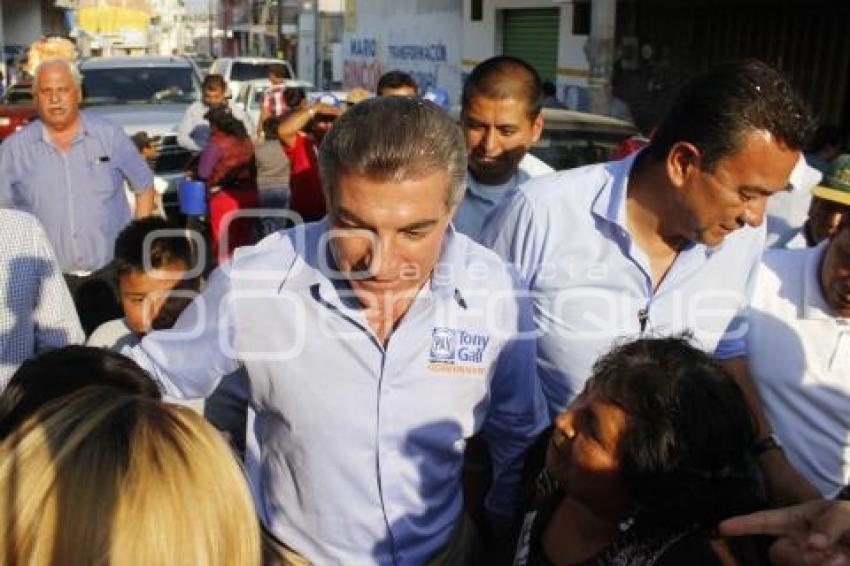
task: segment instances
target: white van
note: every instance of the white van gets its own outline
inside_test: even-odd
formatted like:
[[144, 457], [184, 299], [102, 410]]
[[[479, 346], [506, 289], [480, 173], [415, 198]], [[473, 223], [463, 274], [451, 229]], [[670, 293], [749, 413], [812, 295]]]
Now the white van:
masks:
[[228, 93], [230, 97], [235, 99], [239, 94], [242, 83], [253, 80], [267, 78], [269, 66], [278, 64], [283, 66], [286, 74], [285, 79], [294, 79], [294, 72], [289, 62], [282, 59], [255, 57], [223, 57], [215, 60], [209, 68], [208, 74], [221, 74], [228, 84]]

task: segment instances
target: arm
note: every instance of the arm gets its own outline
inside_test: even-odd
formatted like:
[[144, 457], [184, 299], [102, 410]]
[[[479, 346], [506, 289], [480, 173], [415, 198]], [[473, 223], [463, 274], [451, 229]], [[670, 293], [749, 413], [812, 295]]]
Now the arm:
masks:
[[340, 109], [321, 103], [298, 109], [287, 115], [281, 122], [278, 130], [280, 139], [289, 147], [292, 147], [295, 135], [308, 124], [313, 117], [320, 114], [322, 115], [338, 117], [341, 113]]
[[199, 125], [200, 121], [196, 116], [197, 112], [197, 106], [193, 103], [186, 111], [178, 128], [177, 138], [179, 145], [191, 151], [200, 151], [201, 147], [195, 142], [191, 135], [195, 128]]
[[197, 172], [199, 177], [204, 180], [208, 179], [212, 173], [214, 167], [221, 157], [221, 152], [218, 146], [210, 142], [202, 151], [199, 157]]
[[136, 204], [135, 209], [135, 217], [136, 219], [148, 217], [153, 213], [155, 205], [156, 193], [152, 185], [140, 192], [135, 194], [135, 200]]
[[847, 564], [850, 559], [850, 545], [847, 540], [850, 535], [850, 502], [818, 500], [791, 507], [760, 512], [728, 519], [719, 524], [721, 536], [770, 535], [782, 537], [772, 546], [771, 555], [774, 564]]
[[521, 475], [526, 451], [549, 424], [548, 412], [536, 370], [536, 344], [530, 296], [518, 286], [514, 290], [514, 297], [504, 299], [515, 302], [516, 321], [515, 333], [505, 346], [500, 354], [491, 384], [491, 400], [489, 412], [482, 428], [482, 435], [489, 448], [493, 464], [493, 484], [485, 505], [490, 514], [497, 533], [504, 532], [514, 518], [521, 495]]
[[232, 285], [226, 270], [218, 269], [210, 277], [209, 284], [202, 294], [197, 296], [180, 316], [172, 329], [149, 333], [138, 346], [122, 351], [152, 375], [166, 395], [180, 399], [206, 397], [213, 391], [223, 376], [233, 372], [240, 366], [234, 354], [234, 316], [231, 309]]
[[74, 303], [45, 234], [35, 218], [31, 218], [31, 233], [28, 237], [33, 241], [38, 275], [37, 280], [32, 283], [41, 290], [33, 306], [34, 344], [35, 353], [72, 344], [82, 344], [85, 340], [85, 335], [82, 329]]
[[[774, 503], [786, 505], [820, 498], [821, 494], [792, 466], [781, 449], [770, 449], [757, 456], [757, 462], [766, 482], [770, 498]], [[757, 438], [760, 442], [771, 434], [771, 426], [765, 414], [761, 399], [750, 375], [747, 360], [741, 356], [720, 362], [725, 368], [731, 374], [742, 390], [757, 423]]]

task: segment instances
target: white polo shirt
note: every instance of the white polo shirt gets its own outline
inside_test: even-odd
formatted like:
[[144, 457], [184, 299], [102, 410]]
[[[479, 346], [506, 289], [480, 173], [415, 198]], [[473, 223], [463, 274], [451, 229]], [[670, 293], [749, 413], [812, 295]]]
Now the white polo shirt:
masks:
[[826, 303], [820, 287], [819, 272], [822, 257], [828, 241], [816, 247], [799, 250], [771, 250], [766, 253], [757, 275], [755, 289], [749, 314], [748, 350], [750, 371], [758, 387], [766, 412], [775, 432], [783, 443], [790, 462], [826, 497], [833, 497], [850, 479], [850, 344], [850, 320], [835, 317]]
[[446, 544], [462, 511], [461, 473], [466, 439], [480, 431], [492, 451], [494, 482], [486, 505], [497, 516], [508, 520], [519, 501], [523, 453], [549, 421], [535, 370], [535, 345], [530, 300], [522, 295], [517, 275], [493, 253], [449, 229], [437, 267], [384, 346], [375, 336], [348, 286], [335, 271], [328, 247], [328, 226], [324, 220], [273, 234], [254, 247], [238, 249], [233, 262], [214, 272], [205, 291], [184, 311], [172, 330], [151, 332], [130, 355], [157, 378], [169, 395], [188, 397], [209, 395], [222, 375], [244, 366], [249, 377], [260, 456], [259, 512], [265, 525], [278, 538], [314, 564], [423, 564]]

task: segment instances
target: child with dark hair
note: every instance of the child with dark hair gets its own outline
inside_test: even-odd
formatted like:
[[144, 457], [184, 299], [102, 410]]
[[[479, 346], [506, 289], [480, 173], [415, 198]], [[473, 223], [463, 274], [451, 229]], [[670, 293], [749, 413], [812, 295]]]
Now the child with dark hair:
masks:
[[290, 193], [289, 187], [290, 177], [290, 162], [284, 152], [284, 148], [278, 136], [280, 119], [276, 117], [269, 117], [263, 124], [264, 138], [258, 141], [255, 147], [255, 156], [257, 168], [257, 182], [259, 197], [259, 208], [269, 210], [271, 214], [260, 219], [258, 226], [259, 237], [263, 237], [286, 227], [287, 223], [284, 218], [273, 213], [282, 211], [288, 208]]
[[187, 277], [187, 272], [194, 266], [196, 254], [192, 240], [175, 225], [159, 217], [150, 217], [132, 221], [119, 235], [115, 244], [114, 260], [118, 276], [119, 297], [125, 316], [105, 323], [96, 329], [87, 342], [91, 346], [101, 346], [119, 350], [124, 346], [137, 344], [146, 333], [153, 329], [170, 328], [190, 300], [190, 296], [198, 291], [200, 283], [199, 276]]

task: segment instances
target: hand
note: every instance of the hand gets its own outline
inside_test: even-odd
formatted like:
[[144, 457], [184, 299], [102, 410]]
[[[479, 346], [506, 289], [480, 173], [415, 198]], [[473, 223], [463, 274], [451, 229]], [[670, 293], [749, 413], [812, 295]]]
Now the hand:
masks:
[[850, 502], [842, 501], [814, 500], [800, 505], [735, 517], [724, 521], [719, 526], [721, 535], [732, 536], [763, 534], [782, 537], [771, 548], [770, 554], [772, 563], [779, 565], [813, 564], [835, 566], [843, 564], [850, 564], [850, 545], [847, 540], [850, 533]]

